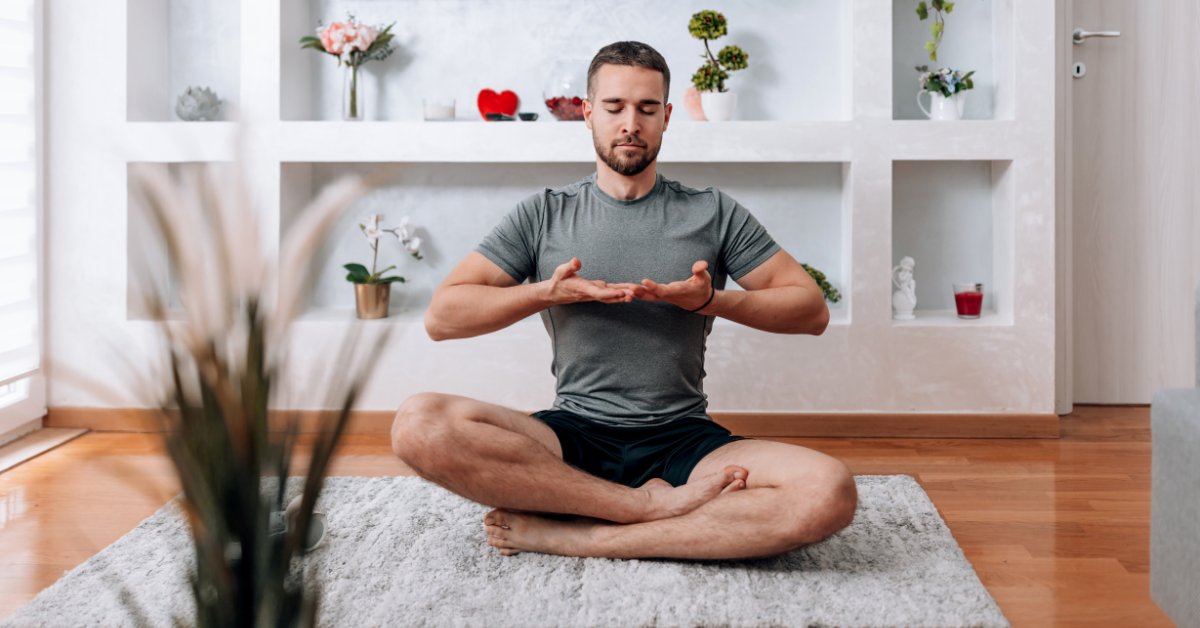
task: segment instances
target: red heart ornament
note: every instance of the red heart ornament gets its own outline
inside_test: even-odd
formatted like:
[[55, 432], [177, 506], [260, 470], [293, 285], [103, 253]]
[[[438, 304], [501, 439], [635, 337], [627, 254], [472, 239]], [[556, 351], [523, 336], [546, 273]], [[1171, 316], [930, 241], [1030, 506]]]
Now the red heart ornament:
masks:
[[477, 98], [477, 105], [481, 115], [486, 120], [486, 113], [498, 113], [510, 116], [514, 116], [518, 108], [518, 97], [515, 92], [508, 90], [498, 93], [489, 88], [480, 91]]

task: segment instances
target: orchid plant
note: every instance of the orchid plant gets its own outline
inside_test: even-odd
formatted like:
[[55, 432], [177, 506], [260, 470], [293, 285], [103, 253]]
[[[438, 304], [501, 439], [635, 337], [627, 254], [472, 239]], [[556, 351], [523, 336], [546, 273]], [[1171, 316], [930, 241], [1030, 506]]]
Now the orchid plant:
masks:
[[359, 66], [369, 61], [386, 59], [395, 50], [390, 44], [394, 36], [391, 32], [394, 22], [386, 26], [372, 26], [359, 23], [353, 14], [349, 14], [345, 22], [336, 21], [326, 26], [318, 23], [317, 36], [308, 35], [300, 39], [301, 49], [312, 49], [332, 55], [336, 58], [339, 66], [345, 65], [350, 69], [349, 106], [349, 117], [358, 118], [357, 87], [357, 75]]
[[350, 263], [343, 266], [349, 273], [345, 279], [356, 284], [378, 284], [400, 282], [405, 282], [405, 278], [398, 275], [383, 278], [383, 274], [397, 267], [393, 264], [381, 270], [376, 270], [379, 250], [379, 241], [383, 234], [388, 233], [393, 235], [405, 250], [417, 260], [423, 259], [420, 249], [422, 243], [421, 238], [415, 235], [415, 227], [411, 225], [409, 217], [405, 216], [395, 228], [384, 228], [379, 225], [385, 216], [381, 214], [372, 214], [358, 226], [368, 241], [373, 253], [371, 266], [369, 270], [362, 264]]

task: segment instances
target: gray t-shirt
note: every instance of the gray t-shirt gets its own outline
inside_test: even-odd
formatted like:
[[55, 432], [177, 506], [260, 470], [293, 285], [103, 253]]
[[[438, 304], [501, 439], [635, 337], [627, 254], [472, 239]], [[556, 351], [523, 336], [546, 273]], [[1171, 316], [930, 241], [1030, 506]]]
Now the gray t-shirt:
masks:
[[[728, 276], [738, 280], [780, 249], [759, 222], [737, 202], [718, 189], [695, 190], [658, 175], [653, 191], [636, 200], [617, 200], [599, 189], [594, 174], [562, 188], [545, 190], [521, 201], [475, 249], [519, 282], [546, 280], [558, 266], [577, 256], [582, 264], [579, 277], [635, 284], [646, 278], [663, 283], [689, 278], [695, 261], [707, 260], [715, 289], [723, 289]], [[670, 303], [635, 300], [630, 303], [585, 302], [552, 307], [540, 313], [555, 350], [551, 369], [558, 382], [554, 406], [609, 425], [626, 426], [658, 425], [683, 417], [708, 418], [703, 388], [705, 343], [714, 318], [691, 313]]]

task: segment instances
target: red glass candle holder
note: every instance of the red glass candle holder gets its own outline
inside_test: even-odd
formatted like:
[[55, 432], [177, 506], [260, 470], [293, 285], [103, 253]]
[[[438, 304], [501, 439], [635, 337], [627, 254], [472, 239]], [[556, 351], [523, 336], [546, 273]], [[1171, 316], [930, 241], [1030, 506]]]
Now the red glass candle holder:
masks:
[[979, 319], [981, 313], [983, 297], [983, 283], [953, 283], [953, 287], [958, 317], [964, 319]]

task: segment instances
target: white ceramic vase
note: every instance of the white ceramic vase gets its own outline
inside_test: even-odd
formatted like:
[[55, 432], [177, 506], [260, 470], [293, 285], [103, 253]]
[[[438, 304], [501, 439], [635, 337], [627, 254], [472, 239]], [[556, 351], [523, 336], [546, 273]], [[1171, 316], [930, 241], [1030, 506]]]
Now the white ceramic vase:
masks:
[[725, 121], [732, 120], [735, 116], [737, 100], [737, 94], [731, 91], [721, 92], [704, 91], [700, 93], [701, 99], [701, 105], [705, 118], [710, 121]]
[[[917, 101], [920, 108], [930, 120], [961, 120], [964, 113], [966, 94], [961, 91], [948, 98], [940, 93], [921, 90], [917, 94]], [[922, 94], [930, 94], [930, 108], [926, 108], [921, 98]]]

